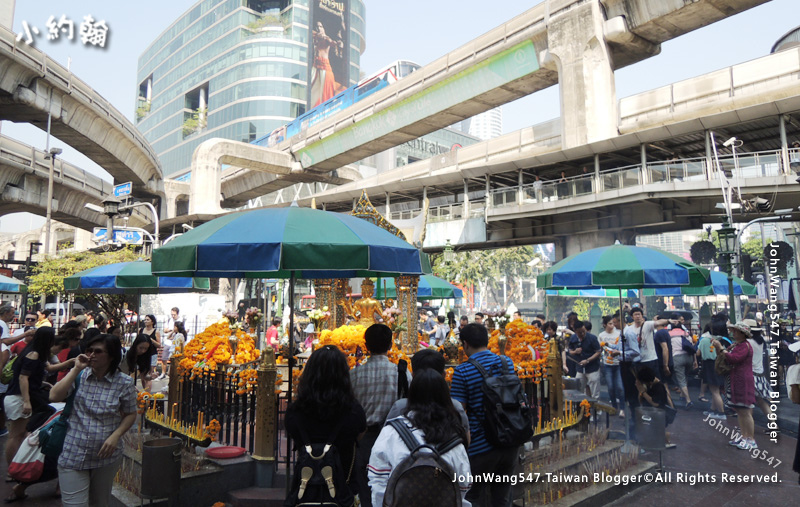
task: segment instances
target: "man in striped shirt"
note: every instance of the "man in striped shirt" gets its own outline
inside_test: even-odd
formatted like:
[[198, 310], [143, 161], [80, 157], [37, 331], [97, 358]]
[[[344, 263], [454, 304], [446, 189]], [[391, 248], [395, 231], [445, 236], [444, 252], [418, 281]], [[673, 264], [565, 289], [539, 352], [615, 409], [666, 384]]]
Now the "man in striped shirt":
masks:
[[[468, 450], [472, 475], [476, 476], [485, 473], [513, 475], [517, 458], [518, 448], [496, 448], [487, 441], [483, 425], [484, 415], [482, 387], [484, 380], [477, 368], [468, 362], [464, 362], [454, 370], [451, 386], [451, 395], [453, 399], [460, 401], [465, 408], [469, 417], [471, 440]], [[482, 324], [470, 323], [461, 330], [460, 338], [464, 351], [469, 358], [476, 361], [491, 375], [500, 375], [503, 363], [514, 368], [510, 358], [497, 355], [488, 350], [488, 331]], [[512, 485], [509, 481], [495, 482], [474, 481], [471, 489], [465, 498], [475, 507], [510, 507], [512, 503], [511, 491]]]

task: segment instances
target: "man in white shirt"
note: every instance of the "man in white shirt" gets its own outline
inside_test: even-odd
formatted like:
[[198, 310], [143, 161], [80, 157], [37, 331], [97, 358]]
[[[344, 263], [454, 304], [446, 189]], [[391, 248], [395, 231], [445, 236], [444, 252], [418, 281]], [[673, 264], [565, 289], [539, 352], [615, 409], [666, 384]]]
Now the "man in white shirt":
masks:
[[639, 367], [650, 367], [655, 372], [659, 372], [658, 357], [653, 339], [654, 337], [656, 322], [663, 327], [669, 323], [668, 319], [663, 319], [656, 321], [646, 321], [643, 311], [640, 307], [634, 307], [631, 311], [631, 315], [634, 321], [632, 325], [625, 327], [624, 334], [628, 341], [636, 340], [639, 345], [640, 357], [640, 362]]

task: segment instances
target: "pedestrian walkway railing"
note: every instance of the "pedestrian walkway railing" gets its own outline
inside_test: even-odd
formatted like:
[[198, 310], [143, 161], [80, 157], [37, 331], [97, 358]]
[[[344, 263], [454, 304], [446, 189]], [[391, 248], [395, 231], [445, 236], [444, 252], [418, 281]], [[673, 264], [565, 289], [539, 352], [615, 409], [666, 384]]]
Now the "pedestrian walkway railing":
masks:
[[[493, 208], [549, 202], [568, 199], [605, 192], [622, 190], [647, 184], [670, 183], [679, 183], [689, 181], [700, 181], [718, 177], [715, 169], [709, 169], [707, 157], [652, 162], [645, 164], [643, 172], [641, 163], [605, 170], [598, 173], [581, 174], [556, 181], [530, 183], [520, 186], [507, 187], [490, 190], [489, 202]], [[777, 176], [784, 174], [781, 150], [776, 150], [721, 156], [718, 163], [726, 177], [732, 181]], [[800, 170], [800, 149], [791, 149], [789, 153], [789, 160], [797, 160], [796, 165]]]

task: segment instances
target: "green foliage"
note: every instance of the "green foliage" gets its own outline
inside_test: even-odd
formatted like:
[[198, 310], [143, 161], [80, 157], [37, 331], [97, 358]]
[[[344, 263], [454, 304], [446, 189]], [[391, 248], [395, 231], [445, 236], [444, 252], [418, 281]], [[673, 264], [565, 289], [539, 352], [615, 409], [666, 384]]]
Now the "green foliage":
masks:
[[149, 101], [145, 101], [141, 106], [136, 109], [136, 119], [139, 120], [145, 116], [149, 113], [151, 107], [151, 103]]
[[266, 26], [283, 26], [281, 19], [273, 15], [266, 14], [244, 26], [248, 29], [255, 32]]
[[490, 298], [504, 306], [503, 297], [503, 282], [505, 277], [506, 286], [507, 302], [520, 302], [523, 298], [520, 289], [520, 283], [522, 279], [528, 279], [534, 276], [534, 268], [528, 266], [529, 261], [537, 257], [532, 246], [523, 246], [502, 249], [475, 251], [455, 252], [455, 261], [447, 265], [444, 261], [443, 255], [437, 255], [433, 260], [433, 271], [435, 275], [452, 282], [478, 285], [486, 301]]
[[205, 128], [207, 123], [207, 108], [199, 108], [194, 111], [190, 117], [186, 118], [183, 124], [182, 129], [183, 136], [187, 137], [196, 132]]
[[592, 304], [589, 300], [583, 298], [579, 298], [574, 300], [573, 305], [573, 310], [578, 314], [578, 318], [583, 321], [589, 319], [589, 315]]

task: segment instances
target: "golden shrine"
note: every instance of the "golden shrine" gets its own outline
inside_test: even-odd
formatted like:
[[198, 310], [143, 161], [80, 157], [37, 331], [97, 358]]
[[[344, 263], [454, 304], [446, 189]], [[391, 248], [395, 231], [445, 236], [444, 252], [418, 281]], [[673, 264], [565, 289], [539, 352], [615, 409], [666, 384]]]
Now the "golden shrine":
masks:
[[[381, 319], [384, 308], [383, 304], [374, 298], [374, 282], [366, 277], [361, 287], [361, 298], [351, 302], [346, 295], [352, 292], [348, 279], [315, 279], [316, 307], [328, 306], [331, 310], [331, 318], [324, 323], [324, 327], [331, 330], [345, 324], [349, 316], [357, 324], [367, 327]], [[399, 338], [404, 353], [411, 354], [417, 351], [418, 345], [416, 333], [416, 313], [418, 276], [402, 276], [396, 278], [397, 297], [396, 306], [400, 311], [404, 322], [411, 324], [411, 333], [401, 330]], [[407, 242], [406, 236], [380, 214], [368, 198], [366, 191], [363, 192], [350, 214], [380, 227]]]

